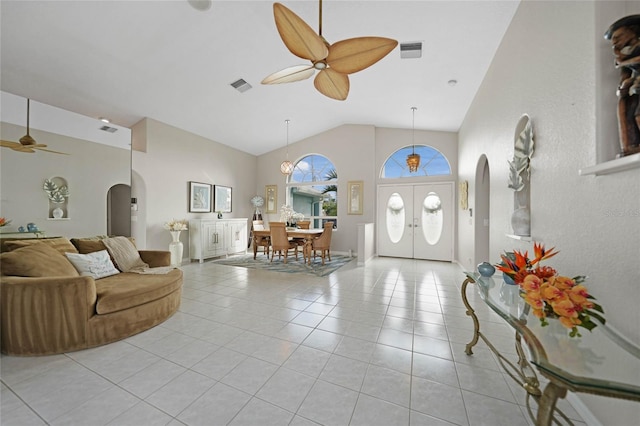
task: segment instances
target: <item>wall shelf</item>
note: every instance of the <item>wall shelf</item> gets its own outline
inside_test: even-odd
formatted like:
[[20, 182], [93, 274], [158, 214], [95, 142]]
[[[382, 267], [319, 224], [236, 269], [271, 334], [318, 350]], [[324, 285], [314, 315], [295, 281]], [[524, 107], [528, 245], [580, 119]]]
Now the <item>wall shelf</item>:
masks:
[[47, 218], [48, 221], [68, 221], [71, 219], [67, 217], [64, 218]]
[[608, 161], [578, 170], [580, 176], [594, 175], [596, 176], [616, 173], [635, 168], [640, 168], [640, 153], [631, 155]]
[[530, 236], [523, 236], [511, 234], [506, 234], [506, 237], [517, 240], [524, 241], [529, 241], [527, 242], [533, 241], [532, 237]]

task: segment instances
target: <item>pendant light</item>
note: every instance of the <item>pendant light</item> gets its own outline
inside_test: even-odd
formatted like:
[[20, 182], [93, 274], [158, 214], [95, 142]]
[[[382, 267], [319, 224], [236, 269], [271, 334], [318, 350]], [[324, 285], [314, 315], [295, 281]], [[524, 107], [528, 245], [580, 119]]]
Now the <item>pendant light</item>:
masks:
[[412, 153], [407, 156], [406, 162], [410, 172], [411, 173], [417, 172], [418, 168], [420, 164], [420, 155], [415, 153], [415, 115], [416, 107], [412, 107], [413, 118], [412, 123]]
[[289, 124], [290, 120], [286, 119], [285, 121], [286, 125], [286, 160], [281, 163], [280, 168], [281, 173], [285, 175], [291, 175], [293, 171], [294, 167], [292, 162], [288, 160], [288, 154], [289, 132]]

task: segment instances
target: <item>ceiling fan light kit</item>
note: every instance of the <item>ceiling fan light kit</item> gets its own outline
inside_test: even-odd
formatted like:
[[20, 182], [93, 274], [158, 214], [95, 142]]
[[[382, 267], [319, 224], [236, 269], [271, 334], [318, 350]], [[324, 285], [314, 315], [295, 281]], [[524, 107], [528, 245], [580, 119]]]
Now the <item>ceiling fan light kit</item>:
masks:
[[322, 35], [322, 0], [319, 0], [319, 30], [318, 34], [304, 21], [288, 8], [279, 3], [274, 3], [274, 16], [277, 29], [280, 36], [289, 51], [300, 58], [311, 61], [311, 65], [299, 65], [283, 69], [272, 74], [263, 79], [262, 84], [271, 84], [286, 83], [308, 79], [318, 71], [314, 84], [315, 88], [325, 96], [338, 100], [346, 100], [350, 87], [348, 75], [366, 69], [383, 58], [397, 46], [398, 42], [392, 39], [381, 37], [360, 37], [343, 40], [330, 45]]

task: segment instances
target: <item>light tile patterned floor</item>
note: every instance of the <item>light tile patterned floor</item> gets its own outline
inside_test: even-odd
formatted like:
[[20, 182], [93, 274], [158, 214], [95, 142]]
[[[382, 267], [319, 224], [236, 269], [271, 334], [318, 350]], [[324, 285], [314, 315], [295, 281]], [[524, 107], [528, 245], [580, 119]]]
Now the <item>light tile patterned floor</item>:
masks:
[[[327, 277], [268, 272], [206, 263], [184, 265], [185, 281], [181, 309], [164, 324], [122, 341], [88, 350], [47, 357], [1, 357], [1, 421], [2, 426], [50, 425], [252, 425], [359, 425], [370, 426], [413, 425], [530, 425], [524, 406], [524, 393], [502, 372], [493, 356], [481, 342], [468, 357], [463, 348], [472, 336], [472, 324], [461, 301], [459, 287], [464, 278], [460, 268], [450, 263], [384, 258], [376, 258], [360, 268], [353, 262]], [[513, 354], [512, 330], [480, 301], [473, 301], [485, 331], [502, 351]], [[580, 418], [566, 401], [559, 404], [580, 425]]]

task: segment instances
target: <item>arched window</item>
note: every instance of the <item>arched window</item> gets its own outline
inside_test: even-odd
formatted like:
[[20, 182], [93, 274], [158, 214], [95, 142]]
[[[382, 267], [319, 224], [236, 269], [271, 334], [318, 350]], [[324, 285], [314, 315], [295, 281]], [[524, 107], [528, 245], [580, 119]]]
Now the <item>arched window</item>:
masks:
[[335, 229], [337, 225], [337, 199], [338, 177], [337, 172], [332, 162], [324, 156], [316, 154], [310, 154], [296, 162], [293, 173], [288, 177], [286, 200], [287, 204], [292, 207], [295, 212], [304, 214], [305, 219], [311, 219], [313, 228], [322, 228], [325, 221], [333, 221]]
[[404, 147], [394, 152], [387, 160], [384, 164], [381, 171], [381, 178], [398, 178], [418, 176], [432, 176], [451, 175], [451, 168], [448, 160], [442, 153], [433, 147], [422, 145], [415, 145], [415, 153], [420, 155], [420, 165], [416, 173], [410, 173], [406, 161], [407, 156], [413, 152], [413, 146]]

